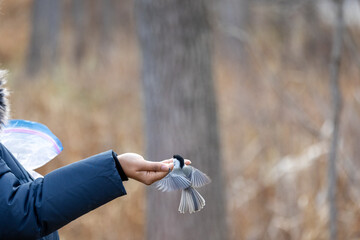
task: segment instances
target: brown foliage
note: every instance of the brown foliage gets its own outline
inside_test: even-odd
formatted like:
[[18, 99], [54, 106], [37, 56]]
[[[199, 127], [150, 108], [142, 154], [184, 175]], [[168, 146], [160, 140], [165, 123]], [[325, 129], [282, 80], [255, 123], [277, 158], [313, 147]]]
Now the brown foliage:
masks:
[[[321, 25], [311, 27], [317, 32], [309, 32], [302, 11], [294, 11], [287, 13], [288, 27], [280, 31], [276, 21], [270, 21], [277, 12], [265, 7], [258, 6], [252, 10], [256, 19], [250, 28], [245, 46], [248, 53], [248, 60], [241, 65], [226, 58], [221, 52], [217, 52], [214, 65], [225, 173], [227, 182], [228, 219], [232, 239], [328, 239], [327, 226], [328, 221], [326, 195], [326, 184], [327, 148], [314, 148], [328, 142], [331, 129], [327, 122], [330, 116], [330, 99], [328, 90], [329, 26]], [[142, 95], [139, 80], [139, 69], [138, 48], [133, 28], [133, 21], [129, 24], [131, 31], [119, 33], [118, 43], [105, 63], [88, 55], [82, 66], [75, 69], [69, 63], [71, 37], [65, 35], [62, 41], [63, 55], [55, 73], [30, 81], [23, 75], [21, 70], [28, 39], [28, 22], [24, 18], [29, 15], [29, 4], [16, 1], [3, 1], [0, 19], [0, 36], [6, 36], [0, 38], [0, 60], [11, 72], [8, 85], [11, 91], [12, 117], [32, 120], [46, 124], [64, 143], [64, 151], [57, 158], [40, 170], [42, 174], [91, 155], [112, 148], [119, 153], [127, 151], [144, 153]], [[339, 239], [355, 239], [359, 238], [360, 207], [359, 179], [357, 172], [360, 166], [358, 161], [359, 151], [360, 90], [359, 83], [360, 69], [355, 60], [358, 55], [359, 33], [357, 27], [350, 27], [352, 45], [345, 42], [344, 62], [340, 80], [343, 93], [343, 116], [340, 131], [341, 142], [339, 150], [338, 175]], [[143, 239], [144, 227], [145, 199], [144, 186], [130, 180], [126, 185], [128, 196], [116, 200], [82, 217], [59, 231], [63, 239]]]

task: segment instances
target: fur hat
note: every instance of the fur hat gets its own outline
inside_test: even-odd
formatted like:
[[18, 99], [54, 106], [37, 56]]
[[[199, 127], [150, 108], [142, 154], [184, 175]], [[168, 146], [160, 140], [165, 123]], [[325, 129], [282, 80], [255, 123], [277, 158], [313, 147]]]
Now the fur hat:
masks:
[[5, 78], [7, 74], [7, 71], [3, 70], [0, 70], [0, 128], [1, 130], [6, 123], [8, 118], [9, 109], [7, 97], [8, 95], [8, 93], [7, 89], [2, 86], [6, 83], [6, 79]]

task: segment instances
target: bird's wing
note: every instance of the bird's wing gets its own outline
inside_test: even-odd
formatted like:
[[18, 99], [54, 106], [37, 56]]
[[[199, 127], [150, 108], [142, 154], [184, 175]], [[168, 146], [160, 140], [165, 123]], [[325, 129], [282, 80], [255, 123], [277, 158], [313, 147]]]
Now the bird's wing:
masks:
[[191, 182], [184, 176], [180, 174], [173, 170], [173, 171], [168, 174], [167, 176], [160, 180], [155, 183], [157, 188], [160, 190], [164, 192], [173, 191], [187, 188], [191, 186]]
[[198, 188], [210, 183], [211, 181], [211, 179], [204, 173], [197, 169], [193, 167], [191, 167], [190, 175], [189, 178], [191, 181], [192, 186]]

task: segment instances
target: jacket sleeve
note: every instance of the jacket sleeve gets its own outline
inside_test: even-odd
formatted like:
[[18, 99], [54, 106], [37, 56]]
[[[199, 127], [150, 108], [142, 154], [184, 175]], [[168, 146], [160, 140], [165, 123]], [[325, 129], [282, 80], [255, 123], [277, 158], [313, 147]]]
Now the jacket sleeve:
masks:
[[118, 197], [126, 194], [116, 163], [112, 151], [108, 151], [77, 162], [56, 170], [48, 174], [43, 178], [39, 178], [32, 182], [21, 184], [6, 164], [4, 160], [0, 158], [0, 239], [36, 239], [49, 234], [84, 214]]

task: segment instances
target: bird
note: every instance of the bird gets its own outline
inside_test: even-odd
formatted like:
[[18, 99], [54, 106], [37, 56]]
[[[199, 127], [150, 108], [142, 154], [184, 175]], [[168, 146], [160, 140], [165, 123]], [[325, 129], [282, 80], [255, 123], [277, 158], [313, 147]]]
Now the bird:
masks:
[[205, 199], [201, 195], [195, 188], [199, 188], [211, 182], [211, 179], [207, 175], [196, 168], [191, 166], [185, 165], [184, 158], [179, 155], [174, 155], [172, 159], [174, 164], [174, 167], [172, 171], [170, 169], [168, 175], [155, 183], [158, 190], [165, 192], [180, 190], [182, 191], [181, 198], [178, 210], [181, 213], [193, 213], [201, 210], [205, 205]]

